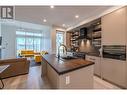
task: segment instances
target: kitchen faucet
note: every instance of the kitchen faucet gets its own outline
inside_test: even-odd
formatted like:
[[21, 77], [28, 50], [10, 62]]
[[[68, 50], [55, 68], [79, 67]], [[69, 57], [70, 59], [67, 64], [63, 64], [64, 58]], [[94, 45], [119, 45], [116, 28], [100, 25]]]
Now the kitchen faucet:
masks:
[[62, 45], [65, 49], [66, 54], [67, 56], [67, 48], [64, 44], [60, 44], [60, 46], [58, 48], [58, 58], [60, 58], [60, 48]]

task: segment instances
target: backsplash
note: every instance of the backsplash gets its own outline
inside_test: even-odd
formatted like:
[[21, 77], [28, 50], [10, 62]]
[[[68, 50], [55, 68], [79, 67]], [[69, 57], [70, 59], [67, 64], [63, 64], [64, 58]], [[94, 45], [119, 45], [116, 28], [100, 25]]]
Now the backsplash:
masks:
[[91, 40], [85, 40], [87, 39], [79, 41], [79, 52], [91, 53], [95, 53], [99, 54], [99, 50], [95, 48], [92, 44]]

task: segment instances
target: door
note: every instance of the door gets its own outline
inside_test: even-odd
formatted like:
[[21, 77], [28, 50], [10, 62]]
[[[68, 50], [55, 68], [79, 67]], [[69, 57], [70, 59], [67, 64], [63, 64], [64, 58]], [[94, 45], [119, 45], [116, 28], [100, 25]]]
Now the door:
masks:
[[[56, 35], [56, 54], [58, 54], [58, 49], [60, 45], [60, 44], [64, 44], [64, 32], [57, 32]], [[61, 53], [63, 52], [63, 48], [61, 47], [59, 50], [60, 54]]]

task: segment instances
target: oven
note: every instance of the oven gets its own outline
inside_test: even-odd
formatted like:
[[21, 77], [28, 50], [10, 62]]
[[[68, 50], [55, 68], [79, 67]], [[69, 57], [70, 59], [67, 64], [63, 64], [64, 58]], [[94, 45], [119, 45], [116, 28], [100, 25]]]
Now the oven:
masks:
[[108, 58], [120, 60], [124, 60], [125, 62], [126, 58], [126, 45], [103, 45], [103, 58]]

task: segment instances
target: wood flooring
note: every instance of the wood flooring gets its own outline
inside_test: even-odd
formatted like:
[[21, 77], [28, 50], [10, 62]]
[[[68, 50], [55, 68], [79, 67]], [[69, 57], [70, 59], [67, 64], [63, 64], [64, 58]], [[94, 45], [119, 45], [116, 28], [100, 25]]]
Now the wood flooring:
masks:
[[[22, 75], [18, 76], [5, 79], [3, 79], [5, 86], [4, 90], [5, 89], [51, 89], [50, 83], [49, 82], [47, 78], [46, 77], [42, 77], [41, 79], [41, 66], [37, 66], [35, 67], [31, 67], [30, 70], [29, 74], [26, 75]], [[102, 80], [99, 78], [95, 76], [94, 77], [94, 89], [120, 89], [120, 88], [107, 82], [103, 80]]]

